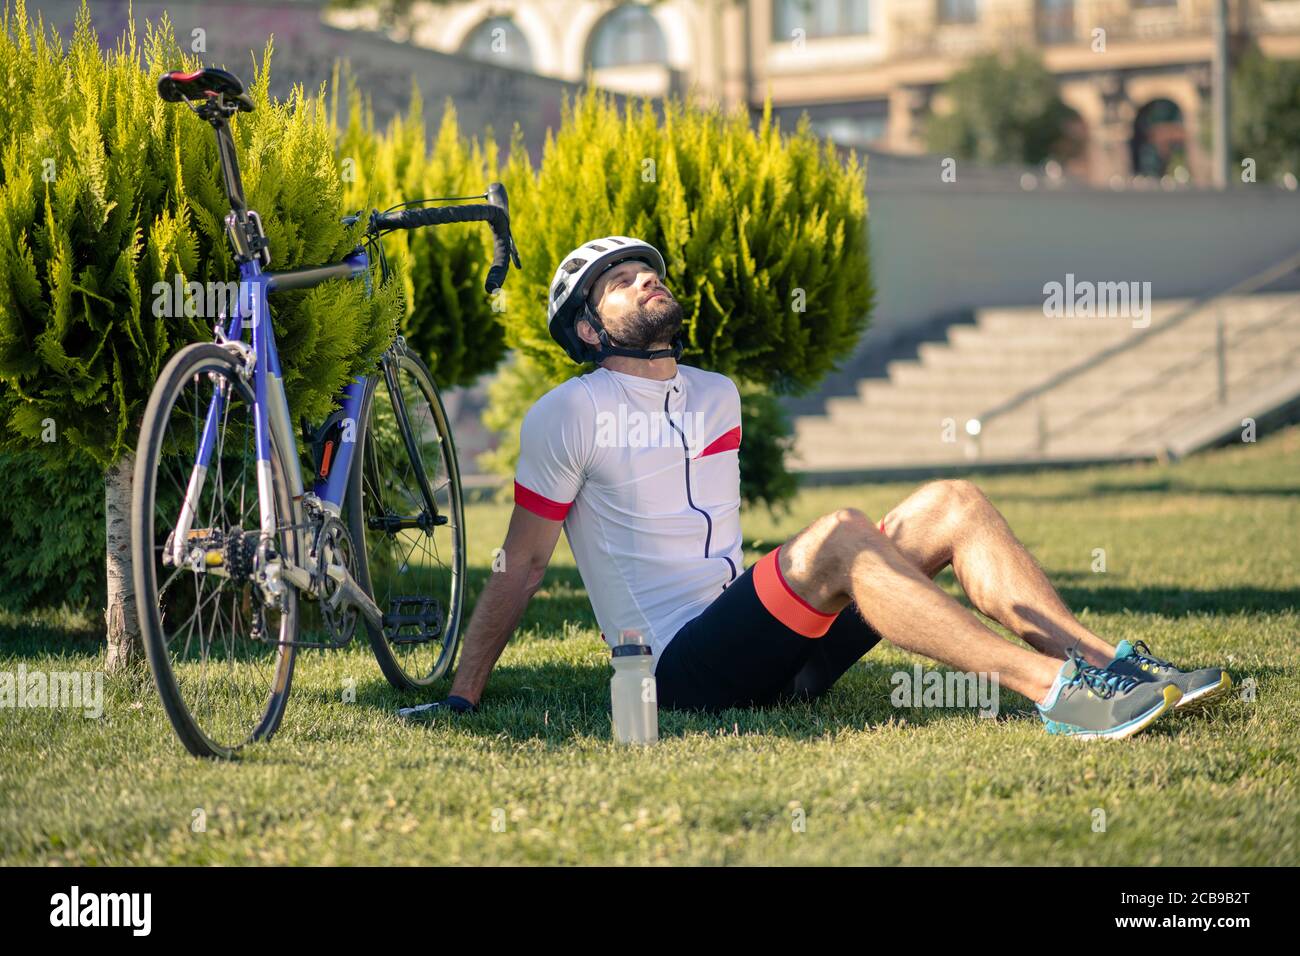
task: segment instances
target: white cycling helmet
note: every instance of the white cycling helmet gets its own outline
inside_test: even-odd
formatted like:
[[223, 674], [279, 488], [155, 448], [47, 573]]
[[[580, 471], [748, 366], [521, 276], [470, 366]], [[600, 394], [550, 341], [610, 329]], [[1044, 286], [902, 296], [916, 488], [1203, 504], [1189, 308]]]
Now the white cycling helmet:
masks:
[[[645, 261], [654, 268], [662, 281], [666, 273], [664, 258], [656, 248], [643, 240], [622, 236], [611, 236], [587, 242], [573, 250], [558, 267], [550, 286], [548, 300], [548, 326], [551, 335], [577, 364], [611, 355], [622, 355], [640, 358], [680, 357], [682, 346], [679, 336], [671, 348], [652, 351], [626, 348], [613, 344], [594, 311], [587, 305], [587, 296], [599, 276], [613, 266], [628, 260]], [[601, 345], [599, 350], [580, 340], [575, 328], [576, 321], [584, 316], [597, 332]]]

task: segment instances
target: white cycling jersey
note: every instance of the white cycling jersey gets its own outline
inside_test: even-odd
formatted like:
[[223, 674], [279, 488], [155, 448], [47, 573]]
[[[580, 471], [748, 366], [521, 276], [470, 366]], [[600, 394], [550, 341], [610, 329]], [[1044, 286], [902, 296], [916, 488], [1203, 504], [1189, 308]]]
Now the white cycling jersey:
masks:
[[514, 491], [516, 504], [545, 518], [562, 522], [604, 639], [613, 645], [624, 630], [639, 630], [655, 653], [655, 665], [679, 628], [706, 608], [743, 571], [738, 453], [741, 435], [740, 396], [734, 383], [724, 375], [678, 364], [676, 376], [660, 381], [602, 368], [563, 383], [542, 396], [524, 417]]

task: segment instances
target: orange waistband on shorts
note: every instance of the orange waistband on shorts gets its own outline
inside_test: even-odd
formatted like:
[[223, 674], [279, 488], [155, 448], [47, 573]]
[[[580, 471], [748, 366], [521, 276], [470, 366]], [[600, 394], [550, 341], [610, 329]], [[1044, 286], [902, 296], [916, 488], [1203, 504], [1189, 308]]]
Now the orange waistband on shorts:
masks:
[[829, 629], [838, 614], [818, 611], [793, 591], [779, 569], [780, 546], [763, 557], [754, 567], [753, 581], [757, 596], [767, 611], [788, 628], [807, 638], [817, 638], [823, 636]]

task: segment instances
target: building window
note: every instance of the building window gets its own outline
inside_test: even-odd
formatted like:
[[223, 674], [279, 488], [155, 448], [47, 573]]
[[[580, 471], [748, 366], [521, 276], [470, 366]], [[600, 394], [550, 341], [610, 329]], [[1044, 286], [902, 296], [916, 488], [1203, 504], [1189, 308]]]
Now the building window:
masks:
[[1037, 0], [1036, 9], [1036, 22], [1038, 38], [1041, 43], [1048, 44], [1069, 42], [1074, 39], [1075, 31], [1074, 20], [1075, 16], [1074, 0]]
[[590, 43], [588, 61], [596, 68], [646, 64], [666, 62], [667, 57], [664, 36], [651, 11], [642, 5], [626, 4], [616, 8], [599, 21], [593, 31]]
[[1133, 174], [1155, 177], [1161, 177], [1174, 166], [1184, 164], [1187, 141], [1181, 109], [1168, 99], [1157, 99], [1140, 108], [1134, 121], [1133, 135], [1130, 141]]
[[881, 142], [885, 139], [887, 131], [887, 117], [831, 117], [812, 121], [811, 126], [816, 134], [830, 139], [839, 145], [860, 148]]
[[493, 17], [483, 21], [468, 35], [460, 50], [463, 54], [475, 59], [504, 66], [527, 70], [532, 70], [531, 50], [523, 34], [513, 21], [506, 17]]
[[806, 38], [863, 35], [870, 33], [869, 0], [773, 0], [772, 19], [773, 29], [772, 36], [773, 42], [787, 42], [791, 40], [796, 30], [803, 30]]
[[783, 130], [793, 130], [803, 114], [807, 114], [813, 132], [842, 146], [864, 148], [881, 142], [886, 138], [888, 123], [888, 101], [862, 101], [858, 102], [816, 104], [804, 106], [787, 106], [775, 108], [774, 115], [779, 119]]
[[940, 23], [975, 23], [978, 19], [978, 0], [938, 0], [938, 19]]

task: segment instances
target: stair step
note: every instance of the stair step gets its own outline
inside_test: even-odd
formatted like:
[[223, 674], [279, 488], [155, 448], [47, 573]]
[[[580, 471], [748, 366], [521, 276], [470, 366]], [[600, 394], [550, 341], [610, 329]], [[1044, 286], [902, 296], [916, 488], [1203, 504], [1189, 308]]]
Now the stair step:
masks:
[[[1040, 343], [981, 342], [979, 347], [952, 348], [940, 343], [924, 343], [917, 351], [920, 366], [937, 370], [964, 368], [1044, 368], [1063, 369], [1097, 352], [1096, 342], [1089, 348], [1062, 348], [1058, 339]], [[1115, 367], [1151, 361], [1147, 350], [1155, 351], [1169, 364], [1205, 355], [1205, 361], [1212, 361], [1215, 339], [1212, 332], [1204, 337], [1156, 340], [1136, 346], [1132, 351], [1118, 355], [1110, 361]], [[1298, 328], [1284, 327], [1256, 333], [1238, 340], [1229, 337], [1227, 344], [1231, 354], [1243, 353], [1249, 355], [1264, 353], [1295, 343], [1299, 334]]]
[[[1000, 333], [1044, 321], [1052, 321], [1086, 328], [1089, 323], [1114, 323], [1124, 325], [1130, 324], [1132, 320], [1119, 316], [1049, 316], [1042, 305], [1023, 307], [978, 309], [975, 314], [975, 327], [996, 331]], [[1212, 316], [1221, 312], [1229, 323], [1251, 318], [1261, 318], [1297, 304], [1294, 294], [1282, 292], [1242, 296], [1223, 299], [1219, 305], [1199, 306], [1197, 316]], [[1190, 299], [1158, 299], [1151, 304], [1151, 323], [1155, 324], [1181, 313], [1196, 303]]]
[[[977, 449], [965, 430], [968, 420], [986, 413], [1137, 332], [1126, 319], [1049, 318], [1032, 308], [981, 310], [976, 324], [951, 327], [947, 341], [921, 343], [915, 357], [886, 362], [887, 377], [859, 380], [856, 395], [827, 398], [824, 415], [797, 417], [792, 467], [808, 470], [847, 470], [930, 464], [961, 464]], [[1158, 446], [1151, 436], [1164, 433], [1181, 417], [1217, 408], [1218, 364], [1213, 348], [1218, 334], [1218, 315], [1205, 309], [1177, 327], [1143, 341], [1011, 411], [986, 421], [977, 443], [981, 461], [1033, 460], [1037, 457], [1092, 459], [1151, 451]], [[1228, 399], [1300, 369], [1300, 294], [1281, 292], [1226, 302], [1221, 313], [1228, 344]], [[1186, 302], [1164, 301], [1151, 307], [1155, 322], [1184, 308]]]

